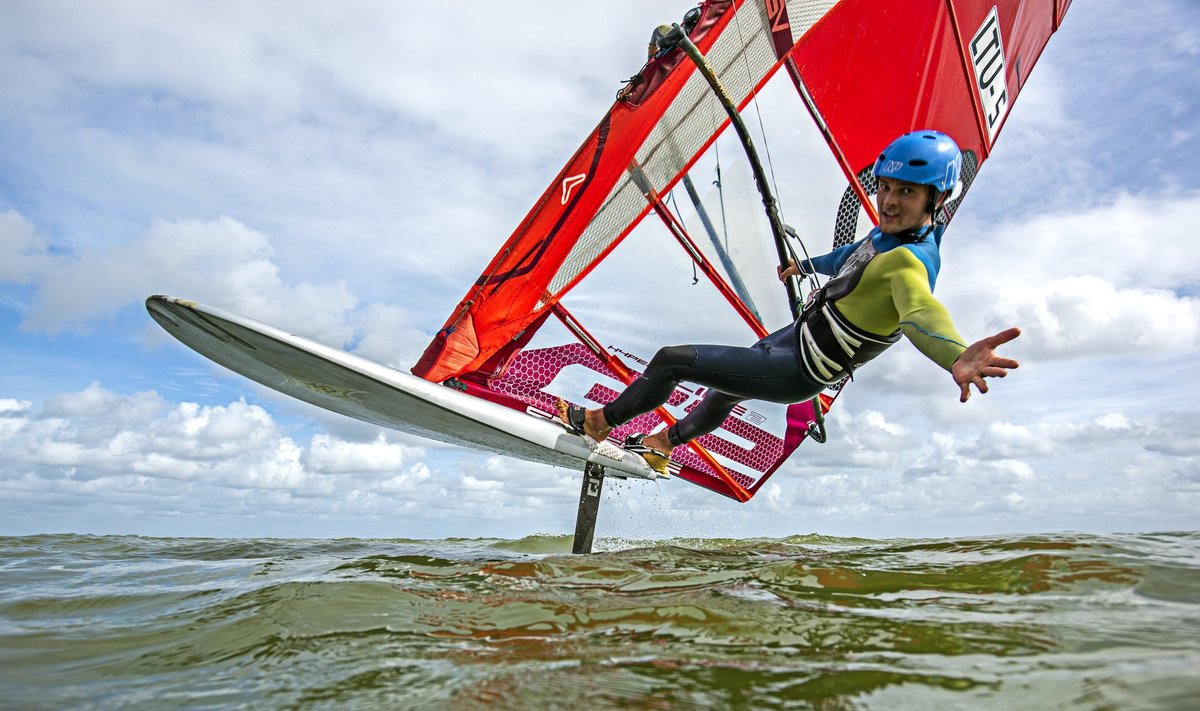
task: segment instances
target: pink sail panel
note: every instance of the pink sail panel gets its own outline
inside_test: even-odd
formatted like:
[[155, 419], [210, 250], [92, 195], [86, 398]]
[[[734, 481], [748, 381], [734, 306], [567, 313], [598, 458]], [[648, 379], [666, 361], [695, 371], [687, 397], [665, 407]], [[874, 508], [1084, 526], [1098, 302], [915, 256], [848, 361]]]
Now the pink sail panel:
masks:
[[[619, 393], [612, 385], [620, 381], [598, 356], [580, 342], [550, 347], [522, 350], [510, 359], [502, 372], [477, 385], [472, 379], [469, 391], [497, 402], [519, 408], [530, 406], [545, 413], [553, 412], [557, 395], [551, 393], [552, 385], [564, 371], [572, 368], [593, 373], [595, 377], [582, 387], [584, 401], [601, 405], [611, 402]], [[753, 494], [766, 478], [762, 474], [772, 472], [798, 444], [813, 417], [811, 403], [806, 402], [788, 407], [787, 416], [792, 421], [783, 436], [762, 427], [767, 416], [756, 411], [753, 404], [739, 406], [721, 432], [706, 435], [697, 441], [704, 449], [721, 458], [725, 470], [739, 486]], [[736, 499], [735, 491], [714, 473], [711, 466], [688, 448], [678, 448], [673, 455], [672, 468], [676, 476]], [[656, 414], [647, 413], [613, 430], [609, 439], [620, 443], [629, 434], [652, 431], [662, 423]], [[699, 402], [706, 389], [681, 385], [667, 402], [672, 410], [687, 412]], [[644, 365], [624, 354], [632, 368]]]

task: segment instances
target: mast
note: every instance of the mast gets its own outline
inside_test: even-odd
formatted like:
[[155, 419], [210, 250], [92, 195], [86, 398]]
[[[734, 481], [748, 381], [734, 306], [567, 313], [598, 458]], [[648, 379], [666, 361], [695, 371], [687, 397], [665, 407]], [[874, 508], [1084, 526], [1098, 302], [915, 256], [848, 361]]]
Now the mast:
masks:
[[[752, 171], [771, 229], [780, 266], [785, 269], [794, 258], [789, 256], [790, 248], [786, 241], [786, 227], [779, 212], [778, 203], [770, 188], [765, 171], [747, 127], [728, 92], [720, 81], [711, 65], [679, 24], [674, 24], [669, 31], [664, 31], [658, 45], [664, 49], [678, 47], [684, 51], [707, 81], [727, 114], [746, 152]], [[794, 277], [789, 277], [784, 283], [792, 316], [796, 318], [799, 314], [799, 298]]]
[[761, 323], [762, 319], [745, 284], [737, 268], [717, 233], [698, 192], [689, 174], [685, 172], [682, 176], [682, 182], [694, 208], [714, 248], [721, 263], [729, 277], [732, 286], [739, 297]]

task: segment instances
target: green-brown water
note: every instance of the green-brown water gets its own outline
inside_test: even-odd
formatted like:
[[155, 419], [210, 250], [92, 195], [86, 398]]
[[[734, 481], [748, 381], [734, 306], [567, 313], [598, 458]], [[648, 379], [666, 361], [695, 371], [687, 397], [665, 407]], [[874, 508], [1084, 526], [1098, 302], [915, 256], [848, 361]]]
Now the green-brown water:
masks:
[[0, 708], [533, 708], [1104, 709], [1200, 707], [1200, 532], [1122, 535], [1061, 534], [949, 540], [871, 541], [806, 537], [743, 540], [601, 541], [594, 556], [570, 556], [570, 537], [547, 536], [516, 540], [245, 540], [59, 536], [0, 538]]

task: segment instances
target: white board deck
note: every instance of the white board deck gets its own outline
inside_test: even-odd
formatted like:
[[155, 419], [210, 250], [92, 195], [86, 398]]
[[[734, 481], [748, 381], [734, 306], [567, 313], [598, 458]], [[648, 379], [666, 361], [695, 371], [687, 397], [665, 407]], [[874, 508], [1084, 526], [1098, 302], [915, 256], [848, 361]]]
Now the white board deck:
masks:
[[599, 443], [569, 431], [555, 421], [493, 403], [233, 313], [178, 298], [158, 295], [147, 298], [146, 307], [152, 317], [170, 334], [208, 359], [270, 388], [331, 411], [363, 421], [444, 442], [465, 446], [532, 461], [571, 468], [582, 468], [584, 461], [603, 465], [611, 476], [653, 479], [660, 477], [640, 456], [624, 450], [610, 442]]

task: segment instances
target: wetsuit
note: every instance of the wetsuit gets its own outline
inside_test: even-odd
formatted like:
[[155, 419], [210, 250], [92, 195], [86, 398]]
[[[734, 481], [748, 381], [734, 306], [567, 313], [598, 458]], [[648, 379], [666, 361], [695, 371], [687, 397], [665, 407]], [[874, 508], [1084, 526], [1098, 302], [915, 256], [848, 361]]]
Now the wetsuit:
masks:
[[875, 230], [859, 241], [802, 263], [805, 273], [817, 272], [833, 276], [806, 306], [799, 319], [748, 347], [713, 345], [670, 346], [659, 350], [642, 375], [602, 410], [609, 425], [618, 426], [665, 403], [679, 382], [687, 381], [711, 388], [696, 408], [668, 429], [668, 437], [675, 446], [717, 429], [741, 400], [756, 399], [789, 404], [810, 399], [883, 351], [903, 334], [924, 354], [947, 371], [965, 347], [944, 307], [931, 295], [940, 266], [939, 245], [944, 226], [937, 225], [918, 236], [898, 237]]

